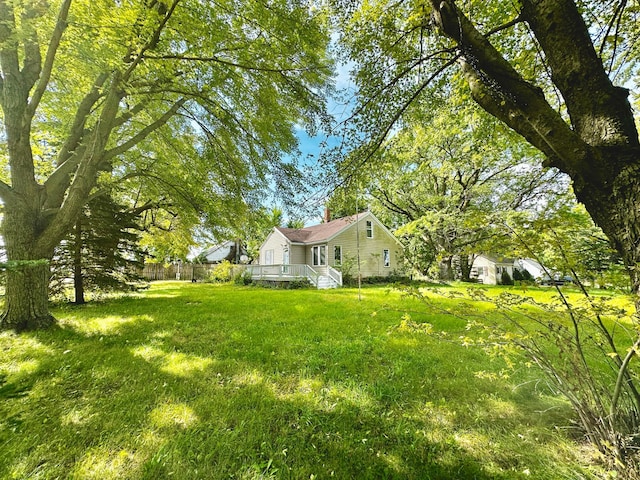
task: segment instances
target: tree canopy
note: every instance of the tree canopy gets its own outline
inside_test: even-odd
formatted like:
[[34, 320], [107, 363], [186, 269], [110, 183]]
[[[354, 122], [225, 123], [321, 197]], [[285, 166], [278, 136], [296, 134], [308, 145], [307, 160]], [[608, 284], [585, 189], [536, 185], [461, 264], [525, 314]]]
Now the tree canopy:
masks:
[[[467, 259], [471, 255], [485, 251], [505, 233], [500, 225], [515, 211], [527, 210], [533, 214], [540, 209], [549, 210], [567, 187], [567, 179], [556, 171], [550, 171], [540, 166], [540, 154], [478, 107], [455, 98], [439, 98], [432, 96], [429, 110], [407, 115], [393, 136], [383, 143], [374, 157], [355, 172], [350, 171], [351, 157], [347, 157], [338, 168], [346, 178], [343, 190], [360, 189], [361, 204], [367, 204], [386, 224], [398, 227], [396, 233], [402, 238], [406, 248], [405, 257], [419, 272], [426, 274], [439, 261], [445, 277], [460, 276], [469, 281], [470, 267], [465, 261], [460, 264], [461, 272], [451, 271], [452, 257]], [[339, 206], [343, 195], [339, 190], [331, 201]]]
[[[54, 249], [72, 226], [100, 180], [115, 181], [140, 177], [154, 168], [186, 193], [189, 201], [198, 202], [197, 189], [205, 196], [221, 199], [218, 205], [226, 205], [229, 199], [247, 204], [252, 187], [270, 184], [282, 188], [296, 168], [280, 154], [296, 148], [294, 125], [316, 126], [323, 114], [324, 98], [332, 65], [327, 53], [329, 34], [326, 12], [313, 4], [277, 0], [273, 2], [247, 1], [241, 5], [225, 0], [212, 3], [187, 0], [114, 2], [99, 0], [55, 0], [45, 4], [38, 2], [0, 2], [0, 104], [2, 111], [4, 181], [0, 182], [0, 196], [5, 207], [2, 228], [9, 260], [26, 261], [51, 258]], [[6, 311], [1, 325], [11, 328], [31, 328], [52, 322], [46, 304], [46, 274], [39, 266], [7, 277]], [[161, 191], [166, 185], [159, 181], [154, 187]], [[139, 187], [148, 194], [149, 182]]]
[[638, 2], [614, 1], [610, 2], [555, 0], [508, 2], [502, 0], [461, 2], [433, 0], [426, 2], [399, 1], [334, 2], [341, 17], [343, 50], [347, 59], [354, 64], [354, 76], [358, 87], [357, 102], [346, 136], [355, 146], [355, 165], [365, 161], [414, 114], [428, 109], [434, 91], [464, 99], [472, 99], [482, 108], [521, 136], [544, 155], [543, 166], [555, 168], [571, 177], [576, 196], [619, 252], [632, 279], [634, 291], [640, 292], [640, 269], [635, 267], [640, 259], [640, 145], [628, 88], [638, 74], [639, 47]]

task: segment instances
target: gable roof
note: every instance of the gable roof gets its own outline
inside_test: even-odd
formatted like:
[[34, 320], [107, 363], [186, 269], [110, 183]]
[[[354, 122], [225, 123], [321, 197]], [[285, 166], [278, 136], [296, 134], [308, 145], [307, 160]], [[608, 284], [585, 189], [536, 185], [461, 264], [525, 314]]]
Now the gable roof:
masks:
[[239, 255], [246, 254], [246, 250], [240, 241], [229, 240], [211, 247], [202, 251], [198, 256], [198, 257], [206, 259], [207, 262], [211, 262], [213, 263], [220, 262], [236, 254], [235, 250], [237, 244], [240, 249]]
[[295, 229], [279, 227], [275, 227], [280, 233], [293, 243], [316, 243], [326, 241], [350, 226], [356, 223], [359, 216], [361, 220], [365, 214], [370, 212], [366, 212], [363, 214], [355, 215], [341, 218], [325, 223], [300, 229]]

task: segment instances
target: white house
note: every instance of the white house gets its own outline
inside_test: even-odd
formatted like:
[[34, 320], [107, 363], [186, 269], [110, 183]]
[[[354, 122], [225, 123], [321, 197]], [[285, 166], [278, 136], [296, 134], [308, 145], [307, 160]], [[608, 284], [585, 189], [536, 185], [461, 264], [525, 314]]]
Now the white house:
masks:
[[247, 258], [247, 252], [240, 240], [230, 240], [211, 247], [201, 252], [197, 257], [202, 263], [215, 264], [228, 260], [232, 263], [240, 263]]
[[514, 261], [514, 267], [521, 271], [527, 271], [531, 275], [533, 279], [539, 280], [545, 277], [546, 274], [545, 269], [540, 263], [533, 259], [527, 258], [519, 258]]
[[512, 280], [514, 277], [514, 268], [522, 272], [526, 270], [530, 273], [533, 279], [539, 280], [543, 278], [545, 273], [545, 269], [540, 263], [533, 259], [527, 258], [518, 258], [516, 259], [497, 255], [485, 254], [481, 254], [476, 257], [472, 265], [471, 273], [471, 277], [477, 279], [480, 283], [491, 284], [500, 284], [503, 272], [507, 273]]
[[496, 285], [501, 283], [502, 273], [506, 272], [512, 280], [513, 278], [514, 259], [495, 255], [481, 254], [474, 259], [471, 270], [471, 278], [476, 278], [480, 283]]
[[299, 229], [275, 227], [260, 248], [259, 264], [261, 268], [251, 268], [252, 275], [264, 277], [276, 275], [284, 280], [286, 276], [306, 277], [319, 287], [334, 287], [342, 284], [341, 270], [349, 266], [351, 275], [364, 277], [377, 276], [388, 276], [400, 266], [402, 255], [402, 245], [390, 231], [370, 212], [363, 212], [356, 215], [340, 218], [316, 225]]

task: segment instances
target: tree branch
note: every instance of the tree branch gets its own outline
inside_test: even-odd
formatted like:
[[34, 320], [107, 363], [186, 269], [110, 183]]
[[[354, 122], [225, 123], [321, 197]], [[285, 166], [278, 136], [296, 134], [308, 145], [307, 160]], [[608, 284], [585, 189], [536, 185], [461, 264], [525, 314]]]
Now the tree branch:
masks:
[[88, 118], [91, 113], [94, 106], [99, 99], [104, 95], [100, 91], [110, 74], [102, 73], [97, 78], [89, 93], [87, 93], [78, 106], [69, 134], [58, 155], [57, 162], [58, 167], [64, 164], [76, 149], [84, 137], [86, 133], [84, 129]]
[[517, 17], [510, 21], [493, 29], [483, 35], [488, 38], [496, 33], [503, 31], [512, 27], [520, 23], [524, 22], [522, 15], [518, 15]]
[[129, 150], [149, 136], [153, 132], [167, 123], [186, 102], [187, 98], [182, 98], [173, 104], [169, 110], [158, 119], [149, 125], [125, 142], [109, 150], [105, 151], [101, 161], [107, 162], [111, 159]]
[[144, 110], [148, 103], [147, 101], [142, 101], [122, 114], [120, 117], [116, 118], [114, 124], [114, 128], [120, 127], [126, 123], [130, 120], [137, 114]]
[[17, 199], [17, 196], [11, 187], [6, 183], [0, 180], [0, 200], [1, 198], [4, 204], [8, 203]]
[[174, 0], [168, 10], [163, 16], [161, 21], [154, 31], [154, 32], [151, 38], [141, 49], [123, 75], [123, 79], [128, 80], [132, 73], [145, 58], [145, 52], [157, 45], [161, 34], [176, 8], [180, 0]]
[[416, 219], [413, 212], [408, 209], [404, 208], [395, 202], [393, 201], [391, 197], [387, 191], [380, 188], [374, 188], [371, 193], [371, 195], [392, 211], [407, 218], [410, 223]]
[[301, 72], [310, 71], [310, 68], [289, 68], [267, 67], [261, 67], [238, 63], [229, 60], [225, 60], [217, 56], [212, 56], [208, 57], [172, 54], [173, 55], [152, 55], [146, 54], [143, 58], [151, 60], [174, 60], [189, 61], [208, 62], [219, 63], [225, 65], [250, 71], [256, 71], [277, 73], [290, 72], [298, 73]]
[[32, 6], [24, 9], [21, 18], [21, 23], [23, 30], [23, 47], [24, 51], [23, 66], [21, 73], [24, 83], [30, 87], [35, 84], [40, 74], [42, 61], [37, 32], [33, 26], [32, 21], [42, 15], [38, 9]]
[[628, 89], [614, 87], [605, 70], [601, 60], [597, 55], [586, 24], [574, 1], [566, 0], [523, 0], [522, 14], [531, 27], [546, 57], [546, 61], [550, 67], [553, 81], [562, 94], [575, 130], [585, 142], [593, 146], [610, 145], [639, 146], [638, 134], [628, 99]]
[[[3, 79], [3, 91], [7, 86], [7, 82], [13, 84], [21, 78], [17, 49], [18, 47], [16, 37], [16, 29], [14, 12], [12, 4], [6, 0], [0, 0], [0, 43], [3, 47], [0, 51], [0, 69]], [[15, 102], [20, 100], [12, 91], [11, 99], [3, 99], [2, 104], [6, 110], [6, 104], [8, 100]]]
[[550, 164], [569, 174], [579, 172], [583, 166], [581, 162], [587, 155], [588, 146], [566, 123], [559, 114], [549, 105], [540, 89], [526, 81], [477, 29], [456, 6], [454, 0], [431, 0], [433, 11], [432, 18], [443, 34], [449, 37], [457, 43], [462, 55], [461, 65], [474, 99], [487, 111], [525, 137], [528, 141], [546, 154]]
[[81, 142], [90, 132], [85, 131], [85, 125], [94, 105], [102, 96], [101, 89], [109, 75], [103, 72], [96, 80], [91, 90], [83, 99], [78, 107], [67, 139], [61, 148], [57, 160], [57, 167], [44, 183], [45, 198], [43, 207], [47, 210], [57, 209], [63, 201], [66, 190], [70, 184], [72, 174], [82, 159], [86, 150], [86, 146], [82, 146]]
[[39, 79], [35, 90], [28, 105], [27, 114], [32, 118], [40, 102], [49, 82], [56, 54], [62, 38], [63, 33], [67, 26], [67, 19], [70, 7], [71, 0], [64, 0], [60, 8], [56, 24], [49, 43], [42, 71], [38, 68], [39, 74]]
[[[422, 93], [431, 83], [433, 80], [445, 70], [456, 62], [457, 57], [448, 61], [424, 81], [402, 104], [396, 111], [389, 121], [387, 121], [382, 130], [373, 141], [367, 144], [367, 151], [365, 151], [363, 157], [356, 162], [352, 169], [355, 171], [361, 166], [368, 162], [381, 146], [398, 121], [410, 106]], [[350, 121], [357, 113], [362, 113], [363, 106], [346, 121]], [[399, 76], [393, 81], [399, 81], [401, 77]], [[353, 174], [347, 173], [347, 178]], [[385, 89], [390, 86], [388, 84]], [[383, 89], [380, 94], [385, 90]]]

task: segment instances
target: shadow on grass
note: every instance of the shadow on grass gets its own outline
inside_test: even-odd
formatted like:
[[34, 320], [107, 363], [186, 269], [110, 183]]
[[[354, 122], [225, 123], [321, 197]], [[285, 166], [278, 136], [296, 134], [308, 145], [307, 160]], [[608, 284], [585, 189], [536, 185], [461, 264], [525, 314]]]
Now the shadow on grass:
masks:
[[[14, 418], [13, 423], [3, 421], [0, 447], [10, 454], [0, 461], [0, 477], [151, 478], [473, 478], [477, 479], [526, 478], [529, 471], [540, 473], [535, 478], [552, 478], [558, 470], [546, 441], [555, 442], [553, 435], [544, 436], [552, 421], [566, 419], [567, 410], [554, 399], [544, 399], [529, 386], [514, 392], [510, 386], [473, 377], [473, 362], [480, 361], [477, 352], [456, 351], [408, 336], [399, 339], [386, 334], [394, 319], [371, 318], [366, 309], [359, 313], [351, 304], [307, 293], [238, 290], [200, 286], [152, 291], [153, 297], [127, 298], [62, 312], [60, 328], [0, 340], [9, 357], [0, 365], [16, 385], [30, 385], [28, 395], [6, 399], [0, 408], [3, 418]], [[557, 412], [557, 419], [534, 412]], [[331, 309], [312, 303], [324, 299]]]

